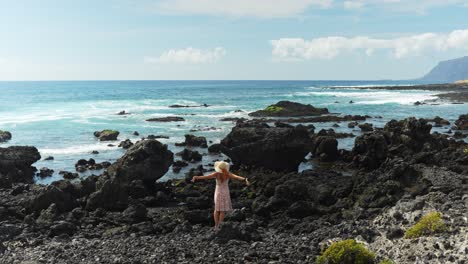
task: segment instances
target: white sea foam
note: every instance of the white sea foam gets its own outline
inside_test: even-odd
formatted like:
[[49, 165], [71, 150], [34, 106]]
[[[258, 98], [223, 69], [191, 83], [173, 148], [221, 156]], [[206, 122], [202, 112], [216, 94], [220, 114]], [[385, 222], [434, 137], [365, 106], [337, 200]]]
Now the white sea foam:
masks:
[[438, 93], [433, 92], [414, 90], [401, 91], [375, 90], [368, 89], [356, 91], [357, 90], [337, 91], [321, 90], [313, 89], [316, 91], [298, 92], [294, 93], [293, 96], [308, 97], [308, 96], [321, 97], [331, 97], [352, 99], [355, 103], [360, 104], [381, 104], [390, 103], [407, 104], [411, 104], [417, 101], [422, 101], [436, 99], [436, 94]]
[[101, 151], [110, 150], [114, 150], [118, 147], [112, 147], [106, 146], [110, 143], [96, 143], [98, 144], [93, 144], [74, 146], [67, 147], [61, 148], [43, 148], [39, 149], [39, 153], [40, 152], [42, 156], [51, 155], [56, 155], [77, 154], [90, 153], [94, 150]]

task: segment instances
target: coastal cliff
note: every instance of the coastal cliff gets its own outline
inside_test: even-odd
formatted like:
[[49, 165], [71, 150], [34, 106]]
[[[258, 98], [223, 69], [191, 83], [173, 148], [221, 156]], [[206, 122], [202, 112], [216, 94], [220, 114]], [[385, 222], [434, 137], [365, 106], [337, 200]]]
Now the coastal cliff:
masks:
[[421, 78], [422, 81], [430, 83], [451, 83], [462, 80], [468, 79], [468, 56], [459, 58], [440, 62], [431, 71]]

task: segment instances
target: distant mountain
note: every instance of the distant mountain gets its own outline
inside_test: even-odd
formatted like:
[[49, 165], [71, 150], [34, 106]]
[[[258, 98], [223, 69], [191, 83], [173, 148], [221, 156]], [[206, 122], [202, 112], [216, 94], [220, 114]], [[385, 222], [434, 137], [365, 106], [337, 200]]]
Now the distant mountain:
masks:
[[468, 79], [468, 56], [460, 58], [439, 62], [437, 66], [432, 69], [429, 73], [424, 76], [421, 80], [425, 82], [438, 83], [452, 83], [456, 81]]

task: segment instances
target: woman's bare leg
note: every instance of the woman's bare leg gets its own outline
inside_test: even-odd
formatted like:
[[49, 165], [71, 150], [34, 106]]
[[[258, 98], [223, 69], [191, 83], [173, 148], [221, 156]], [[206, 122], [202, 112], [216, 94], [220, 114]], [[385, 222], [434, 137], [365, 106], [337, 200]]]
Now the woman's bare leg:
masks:
[[225, 213], [224, 211], [219, 211], [219, 215], [218, 224], [219, 225], [224, 221]]
[[219, 216], [219, 211], [217, 211], [215, 210], [213, 214], [215, 225], [214, 229], [215, 227], [215, 230], [218, 226]]

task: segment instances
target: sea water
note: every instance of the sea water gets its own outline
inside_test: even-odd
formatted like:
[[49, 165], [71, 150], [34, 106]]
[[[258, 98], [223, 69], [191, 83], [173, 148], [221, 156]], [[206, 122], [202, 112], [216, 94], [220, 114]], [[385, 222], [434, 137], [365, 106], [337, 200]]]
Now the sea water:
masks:
[[[413, 102], [436, 99], [437, 92], [417, 90], [372, 90], [365, 87], [385, 85], [410, 85], [416, 82], [402, 81], [61, 81], [47, 82], [0, 82], [0, 130], [10, 131], [13, 135], [12, 141], [1, 143], [0, 147], [15, 145], [28, 145], [37, 147], [42, 157], [53, 156], [53, 161], [37, 161], [36, 167], [48, 167], [55, 171], [54, 176], [43, 179], [37, 178], [38, 183], [48, 183], [62, 178], [58, 173], [61, 169], [74, 172], [74, 165], [78, 159], [94, 158], [97, 162], [114, 161], [123, 155], [125, 151], [117, 146], [120, 141], [128, 138], [134, 142], [143, 136], [151, 134], [169, 136], [169, 139], [159, 139], [174, 152], [182, 151], [182, 147], [176, 147], [173, 143], [184, 141], [184, 135], [188, 133], [203, 136], [216, 143], [229, 133], [234, 123], [219, 121], [225, 117], [248, 117], [248, 112], [264, 108], [281, 100], [288, 100], [328, 108], [332, 113], [373, 116], [368, 121], [379, 127], [383, 127], [385, 123], [392, 119], [401, 119], [411, 116], [430, 118], [438, 115], [453, 123], [460, 114], [468, 113], [468, 105], [445, 102], [415, 106]], [[119, 142], [100, 142], [94, 137], [93, 132], [105, 129], [120, 130]], [[182, 116], [186, 121], [162, 123], [145, 121], [149, 117]], [[339, 148], [351, 149], [355, 138], [353, 138], [339, 140]], [[163, 179], [182, 177], [188, 169], [184, 169], [181, 173], [175, 174], [170, 170]], [[169, 108], [174, 104], [197, 106], [208, 103], [209, 107], [179, 108]], [[333, 123], [314, 123], [317, 129], [330, 128]], [[340, 132], [351, 132], [343, 122], [340, 127], [334, 129]], [[215, 156], [206, 156], [202, 164], [206, 164], [219, 157]], [[209, 129], [208, 131], [188, 132], [192, 129]], [[121, 111], [127, 111], [130, 115], [116, 115]], [[81, 176], [100, 172], [89, 171]], [[141, 136], [134, 136], [133, 131], [138, 131]], [[351, 131], [358, 136], [361, 131]], [[95, 150], [99, 151], [97, 155], [90, 153]], [[440, 128], [441, 132], [449, 128]], [[109, 143], [116, 145], [110, 147]]]

